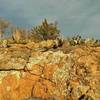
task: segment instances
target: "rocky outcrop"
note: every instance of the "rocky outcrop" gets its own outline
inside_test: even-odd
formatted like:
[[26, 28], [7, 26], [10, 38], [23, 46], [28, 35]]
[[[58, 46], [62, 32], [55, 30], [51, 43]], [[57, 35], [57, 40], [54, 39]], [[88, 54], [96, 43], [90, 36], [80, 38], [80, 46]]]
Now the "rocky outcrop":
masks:
[[[42, 50], [45, 46], [42, 45], [43, 41], [42, 43], [38, 44], [31, 43], [29, 44], [23, 45], [17, 44], [12, 46], [8, 48], [0, 48], [0, 100], [99, 100], [100, 98], [100, 84], [99, 86], [100, 78], [100, 47], [89, 47], [83, 46], [67, 47], [70, 49], [66, 52], [65, 53], [66, 50], [59, 49], [55, 51], [51, 50], [51, 49], [44, 52], [43, 50], [43, 52], [39, 49], [42, 48]], [[52, 46], [50, 44], [48, 47]], [[45, 45], [47, 46], [46, 42]]]
[[19, 48], [21, 49], [13, 48], [5, 48], [7, 49], [3, 48], [0, 48], [0, 69], [21, 69], [25, 66], [30, 55], [30, 50], [29, 50], [25, 48]]

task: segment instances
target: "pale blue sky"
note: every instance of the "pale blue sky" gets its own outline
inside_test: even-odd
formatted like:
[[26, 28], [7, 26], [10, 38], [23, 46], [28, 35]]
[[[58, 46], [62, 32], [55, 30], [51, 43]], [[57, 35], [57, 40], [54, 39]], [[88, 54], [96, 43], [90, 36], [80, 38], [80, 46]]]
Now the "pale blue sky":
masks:
[[59, 25], [61, 32], [68, 36], [72, 35], [75, 33], [81, 33], [81, 34], [86, 36], [95, 37], [99, 39], [100, 39], [100, 0], [0, 0], [0, 16], [5, 18], [6, 19], [10, 20], [14, 25], [21, 27], [31, 28], [31, 27], [39, 24], [42, 20], [42, 19], [46, 18], [50, 21], [56, 21], [60, 24]]

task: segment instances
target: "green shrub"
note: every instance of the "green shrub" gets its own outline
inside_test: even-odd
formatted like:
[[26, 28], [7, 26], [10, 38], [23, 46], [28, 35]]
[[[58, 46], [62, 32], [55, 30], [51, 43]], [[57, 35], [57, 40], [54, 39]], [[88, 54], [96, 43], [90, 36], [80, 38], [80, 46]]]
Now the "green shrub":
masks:
[[10, 22], [1, 17], [0, 18], [0, 38], [2, 38], [5, 32], [5, 30], [9, 28], [11, 24]]
[[42, 22], [42, 24], [36, 27], [33, 27], [32, 30], [32, 34], [34, 34], [38, 36], [42, 39], [44, 40], [51, 39], [55, 39], [59, 36], [59, 32], [60, 32], [58, 29], [56, 24], [54, 23], [48, 23], [46, 19]]
[[100, 40], [96, 40], [94, 44], [96, 46], [100, 46]]
[[5, 38], [4, 40], [0, 40], [0, 47], [4, 47], [4, 48], [8, 47], [8, 42]]
[[12, 34], [12, 38], [14, 42], [15, 40], [15, 43], [26, 44], [27, 43], [26, 36], [26, 30], [21, 28], [14, 28]]
[[85, 43], [85, 40], [79, 35], [75, 35], [77, 36], [74, 36], [71, 38], [69, 40], [70, 45], [74, 46], [77, 45], [81, 45]]

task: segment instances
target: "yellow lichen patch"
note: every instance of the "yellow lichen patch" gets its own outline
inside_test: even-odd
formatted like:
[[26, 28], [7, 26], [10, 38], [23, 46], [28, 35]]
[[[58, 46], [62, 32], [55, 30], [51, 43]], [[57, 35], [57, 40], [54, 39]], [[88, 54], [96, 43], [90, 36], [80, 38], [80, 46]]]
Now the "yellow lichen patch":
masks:
[[27, 79], [23, 78], [25, 79], [20, 79], [19, 88], [19, 96], [21, 99], [21, 100], [28, 96], [31, 96], [31, 92], [32, 88], [34, 85], [34, 81], [31, 80], [26, 78]]
[[32, 57], [37, 57], [41, 55], [41, 52], [39, 51], [33, 51], [31, 54]]
[[41, 75], [42, 73], [43, 68], [39, 65], [38, 64], [34, 64], [36, 65], [32, 65], [34, 66], [32, 67], [30, 72], [37, 75]]
[[2, 83], [2, 87], [3, 85], [2, 91], [3, 95], [2, 96], [6, 95], [5, 96], [5, 98], [8, 100], [12, 100], [17, 98], [18, 96], [18, 90], [17, 89], [19, 85], [19, 81], [17, 79], [15, 75], [7, 75], [7, 76], [3, 78]]
[[0, 72], [0, 83], [2, 83], [2, 79], [6, 76], [7, 76], [8, 72], [2, 71], [4, 72]]
[[3, 87], [1, 83], [0, 86], [0, 100], [3, 100]]
[[44, 85], [45, 85], [48, 90], [49, 93], [52, 94], [52, 92], [56, 85], [55, 83], [49, 80], [44, 80], [42, 81]]
[[[95, 60], [95, 57], [94, 57], [90, 55], [88, 56], [83, 56], [78, 59], [78, 61], [80, 65], [84, 64], [84, 67], [88, 68], [89, 71], [93, 74], [95, 74], [96, 73], [98, 64], [97, 63]], [[84, 60], [83, 61], [83, 59], [84, 59]]]
[[48, 79], [52, 79], [54, 71], [58, 68], [58, 65], [56, 64], [45, 64], [44, 70], [43, 71], [44, 77]]
[[10, 91], [11, 89], [10, 85], [9, 87], [8, 85], [6, 88], [7, 91]]
[[37, 82], [34, 86], [33, 92], [33, 96], [46, 98], [48, 96], [47, 92], [47, 88], [46, 87], [43, 83], [39, 82]]
[[14, 75], [7, 75], [7, 76], [3, 78], [2, 83], [5, 88], [8, 86], [12, 87], [10, 88], [12, 89], [16, 89], [18, 87], [19, 83], [17, 77]]
[[28, 43], [27, 42], [26, 47], [30, 49], [34, 48], [35, 44], [34, 42], [29, 42], [31, 43]]
[[33, 81], [33, 82], [37, 82], [40, 78], [40, 75], [35, 74], [30, 72], [29, 70], [28, 72], [26, 72], [23, 78], [20, 79], [28, 80], [26, 79]]

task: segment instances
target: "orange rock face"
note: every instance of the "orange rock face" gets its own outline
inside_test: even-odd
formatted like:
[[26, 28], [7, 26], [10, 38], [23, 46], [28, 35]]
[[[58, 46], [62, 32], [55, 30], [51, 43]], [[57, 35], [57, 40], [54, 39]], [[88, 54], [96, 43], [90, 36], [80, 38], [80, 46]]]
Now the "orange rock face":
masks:
[[16, 75], [7, 75], [7, 76], [3, 78], [1, 86], [1, 94], [0, 92], [1, 96], [2, 99], [0, 100], [13, 100], [18, 98], [19, 92], [17, 88], [18, 88], [19, 84], [19, 82], [15, 76]]
[[[100, 50], [99, 48], [95, 49], [97, 48], [78, 47], [74, 49], [70, 52], [66, 54], [61, 51], [55, 51], [57, 52], [49, 51], [44, 52], [38, 51], [30, 51], [26, 49], [28, 51], [24, 51], [24, 48], [20, 47], [19, 46], [18, 50], [13, 51], [12, 47], [10, 48], [6, 51], [7, 55], [8, 59], [13, 58], [14, 60], [7, 60], [7, 58], [5, 62], [6, 67], [3, 68], [2, 63], [0, 63], [0, 74], [0, 100], [79, 100], [77, 99], [82, 100], [86, 98], [88, 100], [99, 100], [100, 96], [99, 97], [100, 91], [99, 92], [100, 87], [99, 85], [100, 79], [100, 58]], [[4, 51], [0, 50], [0, 56], [3, 63], [3, 59], [5, 56]], [[20, 64], [21, 62], [16, 60], [16, 59], [20, 58], [20, 60], [24, 59], [25, 61], [24, 65]], [[8, 66], [9, 64], [8, 62], [12, 63], [13, 67]], [[18, 64], [22, 66], [18, 67]], [[26, 52], [28, 55], [24, 54]], [[17, 69], [16, 66], [16, 65], [13, 64], [17, 64]], [[11, 54], [11, 51], [8, 50], [12, 50]]]

